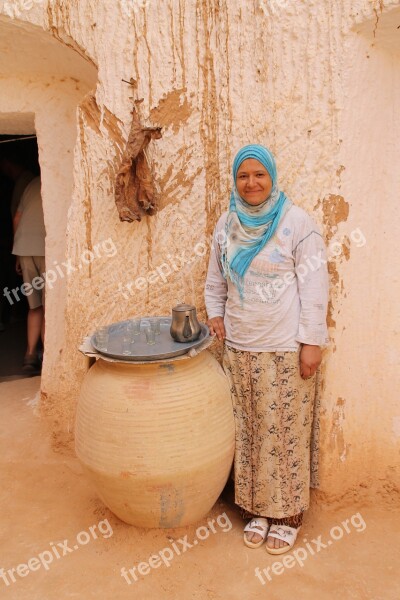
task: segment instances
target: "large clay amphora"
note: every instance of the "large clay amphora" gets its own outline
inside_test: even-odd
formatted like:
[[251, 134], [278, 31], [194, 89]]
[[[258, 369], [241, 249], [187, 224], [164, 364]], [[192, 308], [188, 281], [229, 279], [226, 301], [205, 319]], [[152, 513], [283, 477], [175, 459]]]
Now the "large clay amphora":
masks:
[[85, 376], [77, 409], [76, 430], [76, 453], [99, 496], [112, 512], [125, 522], [142, 527], [174, 528], [198, 522], [209, 512], [225, 485], [231, 468], [234, 451], [234, 421], [228, 382], [218, 361], [206, 350], [193, 358], [164, 363], [142, 364], [109, 362], [99, 359]]

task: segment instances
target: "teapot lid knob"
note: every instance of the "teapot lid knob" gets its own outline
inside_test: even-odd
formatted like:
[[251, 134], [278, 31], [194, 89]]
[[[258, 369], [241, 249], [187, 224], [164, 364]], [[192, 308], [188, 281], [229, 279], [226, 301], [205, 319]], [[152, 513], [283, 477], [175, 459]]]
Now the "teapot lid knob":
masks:
[[173, 311], [186, 311], [195, 309], [195, 306], [193, 305], [182, 303], [181, 303], [172, 308]]

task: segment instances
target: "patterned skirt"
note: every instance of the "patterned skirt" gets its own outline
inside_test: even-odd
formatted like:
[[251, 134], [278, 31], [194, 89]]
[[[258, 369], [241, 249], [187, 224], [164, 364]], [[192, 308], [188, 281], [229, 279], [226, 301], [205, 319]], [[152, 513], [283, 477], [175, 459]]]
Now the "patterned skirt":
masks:
[[238, 350], [224, 344], [223, 367], [230, 383], [236, 432], [236, 443], [234, 465], [235, 503], [249, 514], [279, 519], [296, 515], [309, 508], [310, 487], [318, 487], [319, 406], [319, 373], [306, 380], [301, 379], [299, 364], [299, 352], [251, 352]]

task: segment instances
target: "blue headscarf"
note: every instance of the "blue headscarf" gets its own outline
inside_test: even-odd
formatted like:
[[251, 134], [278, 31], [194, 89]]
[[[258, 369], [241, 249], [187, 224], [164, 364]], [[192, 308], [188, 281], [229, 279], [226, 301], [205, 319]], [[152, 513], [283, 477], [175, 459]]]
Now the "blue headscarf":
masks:
[[[222, 249], [221, 260], [225, 278], [229, 278], [237, 286], [242, 300], [243, 300], [243, 279], [253, 259], [264, 247], [274, 234], [281, 219], [292, 203], [278, 187], [277, 180], [277, 172], [275, 160], [271, 152], [266, 148], [260, 145], [246, 145], [238, 152], [233, 163], [233, 177], [234, 183], [230, 198], [229, 211], [225, 227], [226, 241]], [[239, 168], [243, 161], [250, 158], [258, 160], [268, 172], [272, 181], [272, 190], [270, 195], [262, 204], [255, 206], [248, 204], [239, 194], [236, 187], [236, 179]]]

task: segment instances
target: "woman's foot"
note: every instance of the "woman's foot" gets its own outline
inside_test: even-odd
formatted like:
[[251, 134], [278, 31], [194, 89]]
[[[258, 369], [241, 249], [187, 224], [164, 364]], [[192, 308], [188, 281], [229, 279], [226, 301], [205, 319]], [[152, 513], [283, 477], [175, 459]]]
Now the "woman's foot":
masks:
[[37, 354], [26, 354], [24, 358], [23, 363], [22, 369], [24, 373], [30, 373], [32, 374], [37, 372], [40, 371], [41, 364], [39, 359], [38, 358]]
[[261, 517], [254, 517], [246, 526], [244, 529], [244, 541], [245, 545], [251, 548], [257, 548], [261, 546], [264, 542], [267, 537], [268, 532], [269, 528], [268, 519]]
[[[289, 550], [293, 547], [298, 532], [302, 524], [303, 518], [303, 512], [293, 517], [282, 519], [269, 519], [272, 521], [271, 528], [276, 527], [278, 528], [283, 525], [292, 529], [296, 532], [291, 537], [290, 532], [282, 533], [280, 537], [275, 537], [268, 535], [267, 540], [267, 549], [276, 550], [282, 550], [282, 553]], [[283, 538], [287, 537], [287, 541], [279, 538]]]
[[282, 540], [271, 536], [268, 536], [266, 546], [271, 549], [279, 549], [289, 545], [289, 544]]
[[266, 548], [268, 553], [273, 554], [282, 554], [292, 549], [296, 541], [298, 532], [300, 528], [294, 528], [283, 525], [272, 525], [268, 534], [267, 546]]

